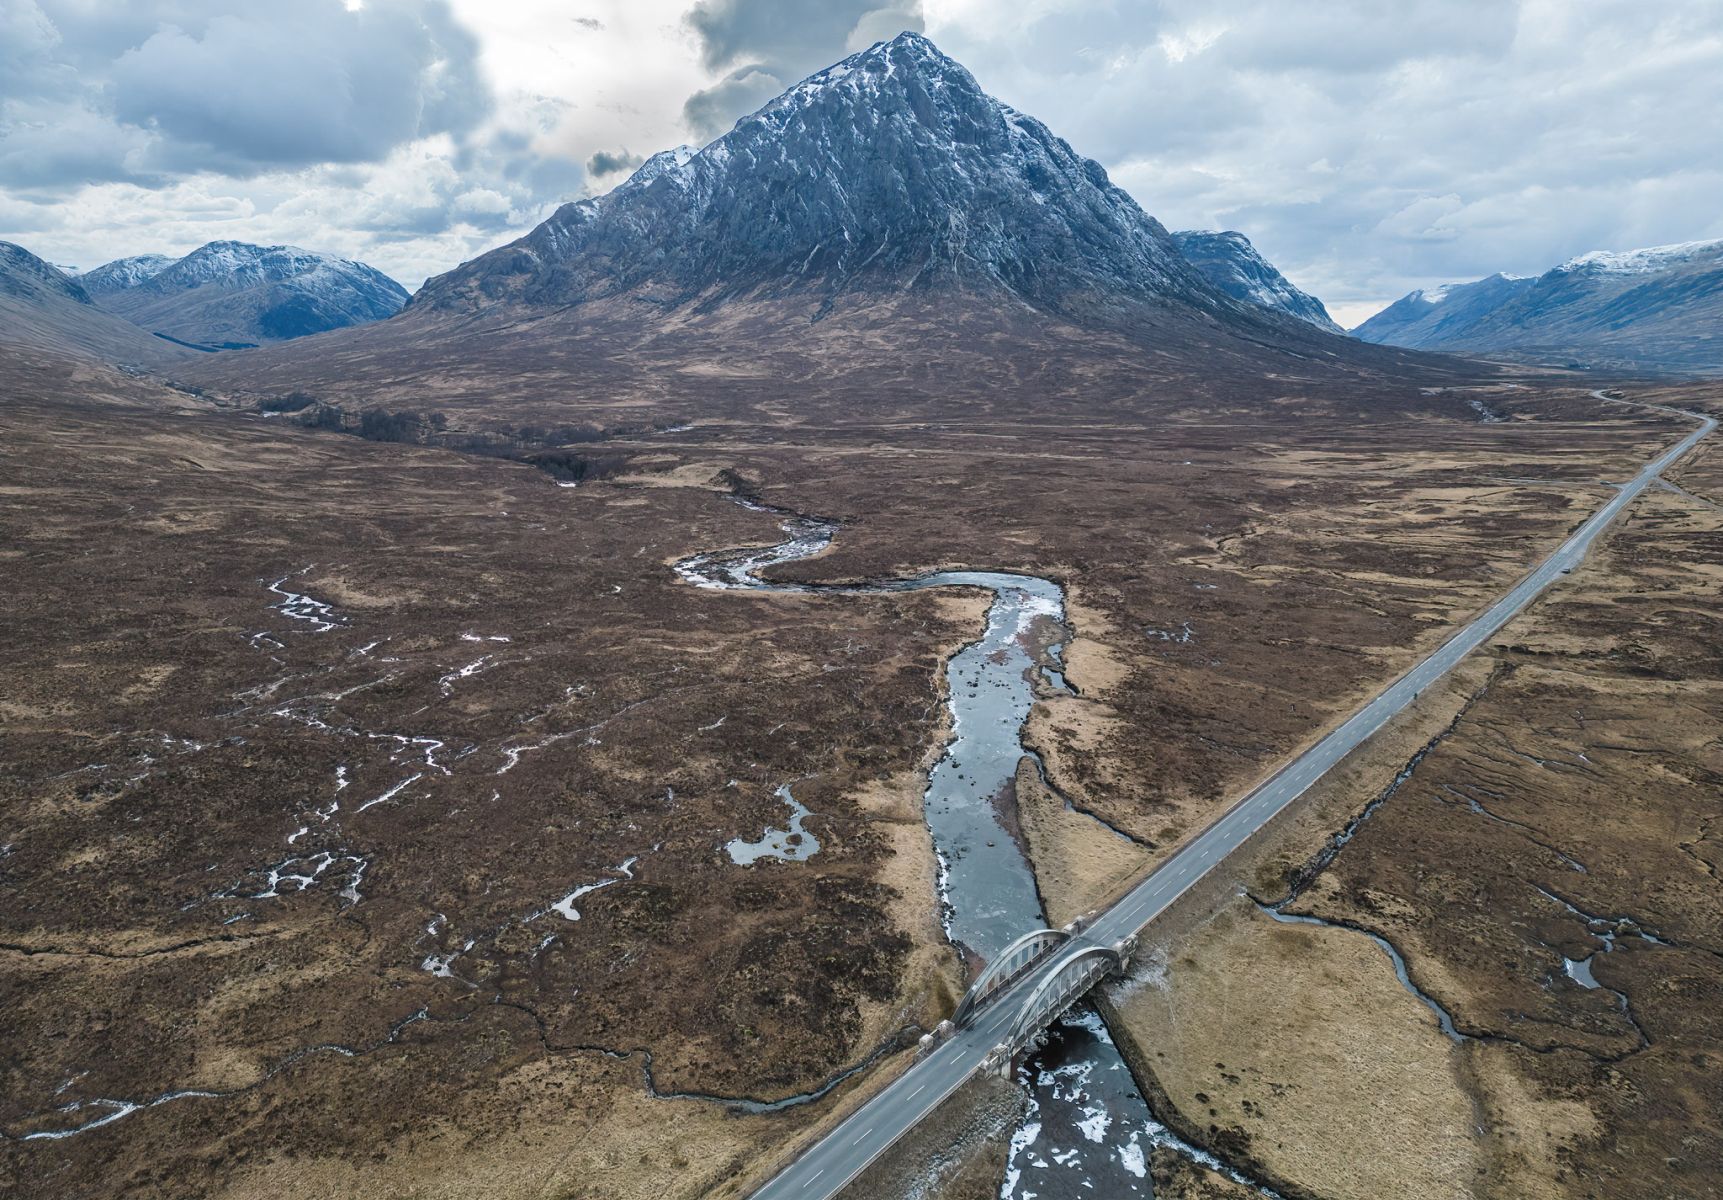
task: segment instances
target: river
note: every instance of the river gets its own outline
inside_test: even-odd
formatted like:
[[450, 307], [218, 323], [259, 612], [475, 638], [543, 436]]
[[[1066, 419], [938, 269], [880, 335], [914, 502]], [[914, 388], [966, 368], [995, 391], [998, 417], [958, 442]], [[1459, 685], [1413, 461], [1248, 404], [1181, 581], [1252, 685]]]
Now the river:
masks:
[[[993, 595], [984, 632], [950, 658], [945, 667], [951, 738], [929, 773], [923, 807], [939, 864], [939, 899], [943, 928], [973, 969], [1022, 934], [1047, 925], [1031, 866], [1013, 831], [1012, 784], [1026, 750], [1021, 740], [1039, 679], [1063, 691], [1058, 654], [1067, 636], [1063, 587], [1048, 578], [1002, 572], [952, 571], [845, 586], [775, 583], [759, 578], [762, 569], [815, 556], [832, 544], [837, 524], [736, 498], [741, 506], [776, 517], [786, 538], [773, 546], [709, 552], [683, 560], [674, 569], [692, 585], [709, 589], [840, 595], [955, 587], [984, 589]], [[1081, 1005], [1050, 1029], [1044, 1045], [1025, 1059], [1018, 1076], [1029, 1096], [1028, 1114], [1013, 1134], [1001, 1200], [1059, 1200], [1152, 1194], [1146, 1163], [1151, 1144], [1174, 1145], [1171, 1135], [1156, 1122], [1098, 1013]], [[744, 864], [766, 856], [805, 862], [812, 854], [807, 836], [793, 836], [809, 813], [785, 786], [779, 792], [790, 808], [792, 825], [753, 842], [735, 841], [728, 846], [733, 861]]]

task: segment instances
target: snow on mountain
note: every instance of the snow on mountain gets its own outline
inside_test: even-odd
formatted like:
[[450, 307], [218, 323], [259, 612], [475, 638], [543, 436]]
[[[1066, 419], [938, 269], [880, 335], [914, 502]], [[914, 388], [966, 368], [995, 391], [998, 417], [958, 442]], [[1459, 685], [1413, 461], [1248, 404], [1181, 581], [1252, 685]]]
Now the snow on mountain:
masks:
[[1294, 286], [1259, 252], [1244, 234], [1233, 231], [1188, 230], [1172, 233], [1173, 239], [1183, 254], [1211, 283], [1230, 296], [1271, 310], [1280, 311], [1335, 334], [1344, 332], [1331, 318], [1320, 300]]
[[1723, 259], [1723, 239], [1680, 243], [1622, 252], [1592, 251], [1569, 260], [1554, 269], [1563, 272], [1589, 271], [1623, 274], [1647, 274], [1666, 270], [1692, 263]]
[[1723, 240], [1680, 243], [1623, 252], [1595, 251], [1578, 256], [1534, 278], [1497, 275], [1475, 282], [1413, 292], [1359, 326], [1353, 334], [1365, 340], [1413, 348], [1443, 350], [1588, 367], [1690, 373], [1723, 373]]
[[172, 256], [160, 254], [143, 254], [118, 259], [76, 275], [77, 280], [94, 299], [135, 287], [151, 278], [176, 261]]
[[[1219, 394], [1235, 381], [1402, 369], [1403, 355], [1335, 336], [1315, 323], [1226, 294], [1190, 263], [1161, 224], [1046, 126], [988, 96], [969, 73], [919, 34], [905, 33], [808, 77], [699, 150], [683, 147], [656, 154], [608, 193], [564, 205], [529, 233], [425, 283], [398, 318], [320, 338], [311, 354], [284, 347], [195, 367], [197, 381], [256, 394], [300, 389], [366, 404], [387, 393], [480, 397], [493, 414], [523, 396], [595, 389], [654, 397], [682, 392], [677, 379], [704, 379], [703, 403], [742, 405], [761, 389], [806, 386], [873, 399], [952, 398], [949, 377], [968, 403], [1037, 403], [1059, 394], [1133, 404], [1159, 379], [1200, 377]], [[1294, 307], [1300, 295], [1264, 265], [1255, 270], [1260, 295]]]
[[969, 72], [919, 34], [907, 33], [846, 59], [792, 87], [703, 149], [661, 152], [607, 195], [566, 205], [530, 234], [425, 284], [412, 307], [464, 311], [501, 303], [566, 306], [626, 294], [663, 307], [753, 297], [809, 296], [820, 313], [843, 296], [959, 288], [972, 295], [1000, 294], [1052, 312], [1115, 307], [1120, 297], [1149, 304], [1171, 302], [1236, 317], [1243, 310], [1211, 289], [1178, 252], [1163, 227], [1046, 126], [986, 96]]
[[202, 348], [234, 348], [287, 339], [387, 318], [404, 306], [408, 294], [399, 284], [368, 265], [289, 246], [258, 246], [235, 241], [215, 241], [152, 271], [138, 267], [139, 278], [129, 286], [95, 293], [96, 302], [160, 335]]

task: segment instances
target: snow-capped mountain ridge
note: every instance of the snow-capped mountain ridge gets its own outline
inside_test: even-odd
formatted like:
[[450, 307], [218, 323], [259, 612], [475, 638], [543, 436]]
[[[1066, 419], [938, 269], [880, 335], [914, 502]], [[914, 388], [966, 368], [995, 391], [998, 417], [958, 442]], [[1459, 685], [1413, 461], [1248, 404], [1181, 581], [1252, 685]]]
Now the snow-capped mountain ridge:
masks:
[[1572, 258], [1537, 277], [1495, 275], [1474, 282], [1412, 292], [1353, 330], [1360, 339], [1405, 347], [1495, 355], [1543, 362], [1637, 370], [1723, 373], [1723, 240], [1685, 242], [1622, 252], [1595, 251]]
[[369, 265], [288, 245], [261, 246], [235, 241], [211, 241], [148, 278], [139, 285], [143, 290], [162, 295], [212, 284], [230, 290], [306, 278], [308, 287], [327, 289], [343, 282], [365, 285], [386, 292], [406, 293], [399, 285]]
[[78, 281], [92, 297], [97, 298], [138, 286], [174, 263], [175, 259], [168, 255], [151, 253], [131, 256], [115, 260], [76, 275]]
[[1664, 270], [1686, 263], [1723, 257], [1723, 239], [1684, 242], [1621, 252], [1594, 250], [1575, 257], [1559, 265], [1555, 270], [1564, 272], [1591, 271], [1627, 274], [1645, 274]]
[[1532, 279], [1537, 277], [1498, 272], [1481, 280], [1468, 282], [1459, 281], [1446, 283], [1429, 288], [1417, 289], [1409, 293], [1403, 300], [1410, 301], [1420, 301], [1432, 305], [1442, 304], [1457, 292], [1463, 293], [1465, 289], [1476, 287], [1480, 283], [1495, 281], [1510, 283], [1515, 283]]
[[[207, 243], [178, 260], [143, 275], [135, 284], [98, 293], [96, 302], [163, 337], [204, 347], [235, 348], [291, 338], [386, 318], [402, 308], [408, 295], [398, 283], [366, 264], [287, 245], [261, 246], [223, 239]], [[140, 260], [120, 260], [111, 267]]]

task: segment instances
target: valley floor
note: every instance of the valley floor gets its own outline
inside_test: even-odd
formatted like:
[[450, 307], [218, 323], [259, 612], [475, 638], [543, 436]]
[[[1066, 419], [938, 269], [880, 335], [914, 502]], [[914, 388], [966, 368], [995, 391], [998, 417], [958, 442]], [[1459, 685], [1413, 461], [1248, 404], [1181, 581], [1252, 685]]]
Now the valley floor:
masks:
[[[737, 1196], [893, 1065], [951, 1006], [964, 981], [939, 928], [919, 775], [944, 739], [941, 663], [980, 628], [982, 599], [960, 592], [831, 597], [700, 593], [668, 565], [698, 550], [778, 540], [773, 519], [721, 500], [732, 488], [843, 523], [832, 550], [783, 574], [835, 581], [960, 566], [1056, 576], [1071, 596], [1070, 696], [1045, 696], [1029, 729], [1065, 806], [1020, 787], [1020, 818], [1051, 910], [1078, 911], [1201, 827], [1258, 777], [1497, 594], [1596, 504], [1600, 486], [1685, 430], [1678, 420], [1530, 387], [1164, 408], [1005, 412], [935, 422], [902, 411], [739, 414], [674, 430], [670, 411], [592, 408], [596, 420], [637, 430], [565, 452], [605, 466], [577, 488], [523, 464], [320, 431], [115, 374], [12, 356], [0, 418], [8, 611], [0, 807], [1, 1182], [15, 1195]], [[1382, 932], [1471, 1041], [1451, 1047], [1373, 944], [1349, 930], [1276, 923], [1242, 900], [1169, 951], [1169, 974], [1132, 992], [1161, 1050], [1179, 1030], [1178, 1068], [1148, 1064], [1188, 1133], [1317, 1195], [1359, 1194], [1300, 1148], [1304, 1130], [1343, 1119], [1359, 1092], [1310, 1064], [1332, 1031], [1320, 1022], [1212, 1054], [1216, 989], [1324, 996], [1328, 1014], [1369, 1026], [1354, 1054], [1386, 1081], [1439, 1080], [1402, 1118], [1464, 1187], [1535, 1178], [1579, 1196], [1615, 1153], [1704, 1162], [1703, 1123], [1677, 1128], [1703, 1095], [1648, 1106], [1634, 1097], [1703, 1088], [1691, 1056], [1711, 1054], [1716, 864], [1692, 789], [1707, 770], [1711, 638], [1701, 592], [1715, 545], [1707, 458], [1609, 541], [1609, 573], [1581, 577], [1511, 633], [1478, 697], [1409, 784], [1285, 908]], [[723, 847], [784, 823], [782, 784], [793, 781], [820, 850], [805, 862], [735, 863]], [[1585, 912], [1631, 917], [1662, 942], [1615, 935], [1613, 950], [1530, 880]], [[1470, 1104], [1498, 1106], [1487, 1139], [1455, 1139]], [[1596, 990], [1559, 973], [1589, 949]]]

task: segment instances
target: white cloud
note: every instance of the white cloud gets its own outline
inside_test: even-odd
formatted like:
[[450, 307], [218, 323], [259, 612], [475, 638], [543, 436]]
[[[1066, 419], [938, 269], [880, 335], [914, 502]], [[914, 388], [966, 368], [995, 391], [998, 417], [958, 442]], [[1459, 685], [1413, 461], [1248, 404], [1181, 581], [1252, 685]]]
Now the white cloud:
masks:
[[1128, 5], [1102, 0], [1031, 0], [1004, 10], [986, 0], [927, 0], [928, 33], [1001, 98], [1044, 119], [1081, 152], [1097, 158], [1146, 208], [1170, 226], [1242, 229], [1297, 283], [1348, 314], [1373, 310], [1414, 287], [1506, 271], [1534, 273], [1587, 249], [1723, 236], [1716, 181], [1723, 166], [1714, 124], [1723, 106], [1723, 7], [1705, 0], [1575, 5], [1559, 0], [1413, 0], [1386, 6], [1370, 0], [1170, 0]]

